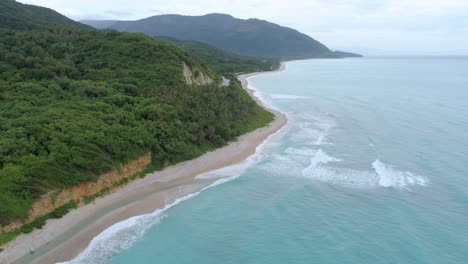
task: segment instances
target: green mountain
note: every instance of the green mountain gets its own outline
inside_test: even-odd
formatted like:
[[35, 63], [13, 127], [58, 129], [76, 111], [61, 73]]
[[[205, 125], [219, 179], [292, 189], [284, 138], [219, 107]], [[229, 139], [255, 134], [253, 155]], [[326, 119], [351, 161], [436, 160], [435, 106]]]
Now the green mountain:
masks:
[[186, 41], [168, 37], [156, 37], [155, 39], [172, 43], [177, 45], [185, 50], [190, 54], [200, 59], [204, 63], [210, 66], [225, 76], [230, 74], [237, 73], [268, 71], [275, 69], [279, 67], [279, 61], [274, 59], [262, 59], [251, 57], [242, 56], [216, 48], [207, 44], [196, 41]]
[[[265, 125], [272, 120], [273, 115], [257, 105], [233, 77], [228, 87], [221, 85], [220, 73], [180, 48], [170, 43], [155, 40], [140, 33], [121, 33], [114, 31], [101, 31], [85, 28], [51, 10], [8, 1], [6, 6], [17, 13], [14, 21], [2, 7], [0, 19], [0, 143], [0, 227], [17, 220], [26, 221], [33, 201], [45, 194], [57, 193], [64, 188], [95, 180], [102, 174], [143, 155], [151, 154], [153, 169], [157, 169], [185, 160], [191, 159], [225, 144], [240, 135]], [[0, 234], [0, 245], [9, 241], [22, 232], [31, 232], [33, 228], [42, 226], [47, 218], [61, 216], [78, 201], [72, 201], [65, 207], [61, 207], [13, 231]], [[21, 19], [29, 16], [31, 20]]]
[[14, 0], [0, 0], [0, 28], [6, 29], [23, 30], [28, 30], [47, 29], [59, 27], [74, 27], [83, 28], [87, 26], [70, 19], [53, 10], [48, 8], [24, 4], [19, 3]]
[[116, 23], [120, 21], [117, 20], [82, 20], [81, 23], [88, 25], [97, 29], [105, 29], [109, 28]]
[[[231, 16], [222, 14], [211, 14], [202, 16], [160, 15], [134, 21], [118, 21], [113, 23], [108, 21], [107, 28], [117, 30], [123, 32], [142, 32], [149, 36], [165, 36], [185, 40], [193, 40], [205, 43], [226, 51], [246, 56], [269, 58], [290, 59], [298, 59], [324, 57], [339, 57], [324, 45], [310, 37], [295, 30], [290, 28], [280, 26], [263, 20], [253, 19], [244, 20], [235, 18]], [[102, 27], [104, 24], [94, 21], [82, 21], [89, 25]]]

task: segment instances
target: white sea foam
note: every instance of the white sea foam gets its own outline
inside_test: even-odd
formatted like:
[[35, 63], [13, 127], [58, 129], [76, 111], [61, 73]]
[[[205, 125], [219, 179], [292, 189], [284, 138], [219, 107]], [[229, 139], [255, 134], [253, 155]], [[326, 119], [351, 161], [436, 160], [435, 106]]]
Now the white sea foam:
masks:
[[379, 185], [383, 187], [393, 187], [398, 188], [407, 189], [411, 186], [419, 185], [422, 186], [426, 186], [427, 180], [423, 177], [412, 173], [407, 171], [401, 171], [396, 169], [392, 166], [384, 163], [379, 160], [377, 160], [371, 164], [379, 178]]
[[316, 127], [322, 130], [327, 131], [336, 126], [335, 120], [332, 117], [329, 113], [322, 114], [318, 113], [318, 114], [303, 113], [297, 116], [302, 120], [306, 121], [310, 124], [312, 124]]
[[162, 208], [157, 210], [150, 214], [142, 215], [133, 217], [115, 224], [111, 226], [93, 239], [85, 250], [72, 260], [62, 263], [65, 264], [98, 264], [108, 262], [112, 256], [119, 252], [132, 246], [137, 239], [143, 236], [148, 229], [159, 222], [164, 217], [163, 213], [170, 208], [199, 194], [199, 192], [178, 199]]
[[308, 97], [296, 95], [284, 94], [270, 94], [271, 98], [276, 99], [285, 99], [292, 100], [301, 99], [305, 99]]
[[299, 128], [298, 132], [294, 134], [294, 138], [299, 142], [304, 143], [302, 142], [307, 142], [308, 145], [319, 146], [324, 144], [328, 144], [328, 142], [326, 142], [327, 138], [327, 131], [325, 131], [321, 129], [314, 126], [314, 124], [308, 122], [304, 122], [300, 124], [299, 123]]
[[324, 182], [349, 186], [366, 188], [371, 187], [380, 187], [400, 189], [404, 189], [409, 190], [411, 186], [426, 186], [428, 182], [424, 177], [405, 171], [400, 171], [389, 165], [377, 160], [372, 165], [373, 171], [361, 170], [328, 166], [328, 162], [335, 162], [340, 160], [331, 157], [327, 155], [323, 151], [316, 154], [311, 160], [310, 166], [302, 170], [302, 176], [323, 182]]
[[377, 182], [377, 178], [375, 174], [371, 172], [361, 171], [351, 169], [329, 166], [328, 164], [332, 162], [339, 162], [343, 160], [332, 157], [328, 155], [320, 148], [310, 160], [310, 165], [302, 170], [301, 174], [305, 177], [319, 181], [324, 182], [349, 186], [360, 187], [364, 187], [375, 186]]
[[318, 146], [322, 145], [326, 143], [325, 141], [326, 139], [326, 135], [325, 133], [321, 133], [317, 138], [312, 144]]
[[115, 254], [132, 246], [137, 240], [143, 236], [148, 229], [161, 221], [165, 217], [164, 212], [173, 207], [198, 195], [206, 190], [233, 180], [239, 177], [241, 175], [237, 175], [232, 177], [220, 179], [196, 193], [190, 194], [178, 199], [161, 209], [157, 209], [153, 213], [149, 214], [132, 217], [128, 219], [115, 224], [105, 230], [91, 241], [87, 248], [76, 257], [68, 262], [57, 263], [59, 264], [96, 264], [107, 263]]
[[270, 141], [273, 135], [270, 135], [265, 141], [258, 145], [254, 154], [248, 157], [243, 161], [237, 164], [225, 167], [205, 173], [197, 176], [196, 179], [201, 179], [225, 177], [231, 177], [236, 175], [240, 175], [248, 168], [256, 164], [262, 160], [269, 151], [266, 146], [266, 143]]
[[312, 175], [315, 170], [320, 166], [323, 164], [326, 164], [330, 162], [337, 162], [341, 160], [332, 157], [328, 155], [321, 149], [319, 149], [310, 160], [310, 165], [303, 170], [302, 173], [304, 175]]
[[91, 241], [87, 248], [76, 257], [68, 262], [63, 262], [60, 264], [95, 264], [106, 263], [116, 254], [132, 246], [138, 239], [142, 237], [149, 228], [159, 223], [164, 217], [164, 212], [177, 205], [198, 195], [206, 190], [231, 181], [236, 179], [241, 176], [246, 169], [262, 160], [266, 154], [270, 152], [269, 146], [275, 144], [265, 144], [283, 136], [286, 126], [275, 133], [271, 135], [261, 144], [256, 148], [256, 152], [241, 163], [216, 170], [197, 176], [196, 179], [220, 178], [210, 185], [195, 193], [184, 196], [165, 206], [164, 208], [155, 210], [153, 213], [149, 214], [132, 217], [111, 226], [105, 230]]
[[248, 84], [248, 89], [249, 89], [253, 91], [253, 95], [260, 100], [263, 104], [265, 106], [270, 109], [277, 110], [275, 111], [280, 111], [280, 109], [274, 105], [268, 100], [266, 98], [263, 94], [263, 93], [259, 91], [259, 89], [249, 83]]
[[363, 171], [345, 168], [329, 167], [320, 166], [312, 169], [304, 169], [302, 173], [304, 177], [310, 178], [319, 181], [328, 183], [361, 188], [373, 187], [377, 186], [377, 178], [374, 172], [367, 171]]
[[319, 115], [306, 114], [302, 114], [298, 116], [299, 125], [298, 123], [299, 130], [294, 134], [293, 139], [302, 144], [307, 143], [305, 144], [315, 146], [328, 145], [332, 145], [332, 143], [328, 141], [328, 135], [331, 129], [336, 126], [335, 122], [332, 118], [318, 114]]
[[284, 133], [288, 126], [285, 126], [275, 133], [271, 135], [263, 142], [257, 146], [254, 154], [248, 157], [243, 161], [237, 164], [232, 165], [228, 166], [215, 170], [204, 173], [197, 176], [196, 179], [210, 179], [223, 178], [230, 177], [243, 174], [245, 170], [249, 168], [263, 160], [265, 156], [271, 152], [271, 148], [275, 146], [272, 141], [275, 141], [284, 136]]
[[326, 164], [330, 162], [337, 162], [342, 160], [335, 158], [334, 158], [328, 155], [321, 149], [319, 149], [316, 153], [311, 159], [311, 165], [308, 167], [316, 167], [322, 164]]
[[318, 127], [322, 130], [326, 132], [327, 132], [332, 128], [334, 127], [334, 123], [333, 123], [329, 121], [317, 121], [317, 122], [313, 124]]
[[276, 154], [272, 156], [270, 161], [266, 163], [261, 165], [259, 168], [265, 171], [268, 175], [282, 177], [296, 177], [301, 174], [301, 171], [304, 166], [306, 166], [307, 162], [309, 156], [297, 155], [288, 154], [286, 155], [280, 154]]
[[219, 169], [204, 173], [197, 176], [196, 179], [212, 179], [230, 177], [230, 176], [242, 174], [248, 167], [250, 167], [256, 163], [261, 157], [260, 155], [255, 155], [256, 157], [249, 158], [238, 164], [221, 168]]
[[317, 151], [313, 149], [307, 148], [289, 148], [285, 150], [285, 153], [293, 155], [309, 156], [313, 156], [315, 155]]

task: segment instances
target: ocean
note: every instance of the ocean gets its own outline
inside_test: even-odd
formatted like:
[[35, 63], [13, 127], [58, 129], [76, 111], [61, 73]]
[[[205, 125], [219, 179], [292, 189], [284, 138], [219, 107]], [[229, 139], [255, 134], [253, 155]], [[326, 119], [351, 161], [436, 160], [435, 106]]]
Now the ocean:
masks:
[[468, 263], [468, 58], [457, 57], [439, 58], [372, 58], [333, 60], [313, 60], [289, 62], [286, 71], [259, 75], [249, 79], [250, 85], [268, 106], [286, 113], [290, 122], [258, 148], [257, 153], [241, 164], [198, 176], [221, 178], [213, 185], [201, 192], [183, 198], [152, 214], [135, 217], [115, 225], [93, 240], [89, 247], [71, 263], [106, 263], [117, 264], [132, 263], [209, 264], [342, 263]]

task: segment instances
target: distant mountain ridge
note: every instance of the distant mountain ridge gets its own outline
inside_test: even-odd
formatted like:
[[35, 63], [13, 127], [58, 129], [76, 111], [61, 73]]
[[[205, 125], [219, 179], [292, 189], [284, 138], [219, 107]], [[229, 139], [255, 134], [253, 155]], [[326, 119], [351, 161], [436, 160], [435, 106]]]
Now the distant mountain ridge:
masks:
[[261, 59], [239, 55], [217, 48], [205, 43], [191, 40], [183, 40], [167, 37], [155, 37], [156, 40], [172, 43], [184, 49], [191, 55], [200, 59], [205, 64], [209, 65], [222, 74], [227, 76], [231, 74], [235, 74], [251, 72], [270, 71], [279, 67], [279, 61], [275, 59]]
[[81, 22], [94, 27], [102, 29], [113, 29], [124, 32], [140, 32], [153, 37], [162, 36], [175, 38], [183, 40], [193, 40], [205, 43], [221, 49], [241, 55], [268, 58], [291, 59], [322, 58], [336, 58], [341, 56], [335, 53], [318, 41], [296, 30], [278, 25], [267, 21], [256, 19], [250, 19], [246, 20], [235, 18], [229, 15], [221, 14], [209, 14], [202, 16], [162, 15], [149, 17], [144, 19], [133, 21], [99, 21], [87, 20]]
[[86, 25], [88, 25], [97, 29], [103, 29], [110, 28], [119, 21], [117, 20], [81, 20], [80, 22]]
[[51, 9], [43, 7], [19, 3], [14, 0], [0, 0], [0, 28], [6, 29], [23, 30], [29, 30], [48, 29], [60, 27], [68, 27], [85, 28], [89, 27], [70, 19], [63, 15]]

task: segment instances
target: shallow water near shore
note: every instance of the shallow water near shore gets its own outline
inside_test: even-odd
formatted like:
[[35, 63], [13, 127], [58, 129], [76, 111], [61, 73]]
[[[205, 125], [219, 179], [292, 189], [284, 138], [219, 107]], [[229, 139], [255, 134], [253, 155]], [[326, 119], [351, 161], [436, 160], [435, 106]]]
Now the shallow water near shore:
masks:
[[468, 93], [468, 58], [366, 58], [343, 60], [314, 60], [290, 62], [285, 72], [262, 74], [249, 79], [250, 85], [266, 104], [287, 114], [289, 121], [288, 125], [268, 140], [244, 163], [205, 174], [198, 177], [219, 179], [215, 184], [199, 193], [184, 198], [153, 214], [132, 218], [113, 227], [95, 239], [91, 246], [71, 263], [271, 263], [465, 263], [468, 259]]

